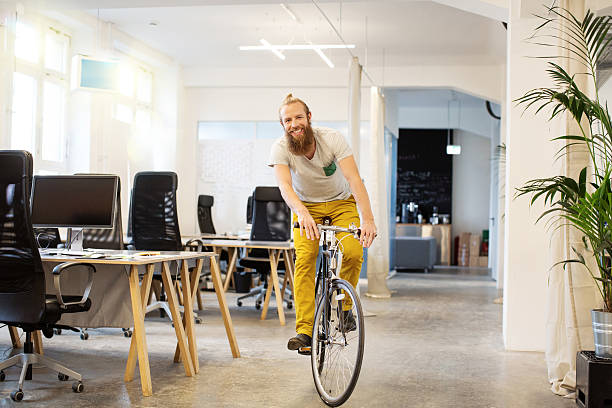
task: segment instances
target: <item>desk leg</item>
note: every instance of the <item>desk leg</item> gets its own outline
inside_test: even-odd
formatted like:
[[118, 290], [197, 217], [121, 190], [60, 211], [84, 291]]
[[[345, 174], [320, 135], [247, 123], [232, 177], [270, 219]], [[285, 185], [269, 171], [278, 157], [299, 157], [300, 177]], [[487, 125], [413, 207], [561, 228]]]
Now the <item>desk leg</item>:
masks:
[[44, 355], [43, 344], [42, 339], [42, 335], [40, 330], [37, 330], [32, 333], [32, 335], [34, 352], [40, 354], [40, 355]]
[[280, 291], [277, 269], [278, 261], [280, 257], [280, 250], [269, 249], [270, 266], [271, 268], [268, 289], [262, 310], [261, 320], [265, 320], [269, 303], [271, 292], [270, 283], [272, 283], [272, 286], [275, 292], [276, 301], [280, 324], [284, 326], [285, 324], [285, 320], [283, 304], [283, 297]]
[[[194, 370], [191, 358], [184, 327], [182, 323], [176, 293], [172, 284], [169, 268], [167, 262], [162, 262], [162, 278], [166, 292], [174, 326], [182, 357], [183, 364], [185, 369], [186, 376], [190, 377], [194, 375]], [[193, 324], [192, 310], [185, 306], [184, 310], [187, 323], [191, 318], [191, 323]]]
[[[201, 271], [203, 266], [203, 259], [199, 258], [196, 263], [196, 267], [192, 271], [190, 278], [192, 304], [195, 296], [201, 297], [199, 291], [199, 280], [201, 275]], [[175, 349], [174, 363], [180, 362], [180, 349], [178, 343]], [[199, 371], [199, 361], [198, 365], [193, 367], [195, 368], [197, 374]], [[185, 319], [183, 316], [183, 324], [185, 324]], [[199, 310], [202, 310], [200, 306]], [[194, 359], [194, 364], [196, 362]]]
[[294, 269], [293, 258], [292, 256], [293, 254], [291, 250], [283, 250], [284, 261], [285, 265], [285, 278], [283, 287], [282, 292], [284, 297], [286, 286], [288, 283], [292, 293], [293, 293], [293, 279]]
[[[152, 291], [152, 281], [154, 269], [154, 264], [146, 265], [146, 272], [143, 278], [140, 288], [140, 294], [142, 301], [142, 309], [145, 309], [149, 302], [150, 295]], [[137, 353], [137, 349], [136, 336], [132, 336], [126, 367], [125, 377], [125, 381], [128, 382], [133, 380], [138, 356]]]
[[199, 364], [197, 350], [197, 345], [194, 326], [194, 318], [192, 296], [192, 286], [190, 282], [190, 273], [189, 275], [187, 260], [183, 260], [181, 270], [181, 279], [183, 296], [184, 316], [186, 334], [189, 345], [189, 349], [194, 369], [194, 373], [199, 373]]
[[234, 358], [239, 358], [240, 354], [233, 327], [232, 321], [226, 301], [225, 296], [225, 292], [223, 291], [219, 267], [216, 257], [210, 257], [211, 274], [213, 281], [213, 283], [224, 322], [226, 332], [232, 353]]
[[285, 272], [289, 277], [289, 285], [291, 288], [291, 293], [293, 293], [293, 277], [295, 274], [295, 264], [293, 261], [293, 250], [291, 249], [286, 249], [284, 250], [285, 262]]
[[17, 328], [13, 326], [8, 326], [10, 336], [13, 348], [21, 348], [22, 346], [18, 332]]
[[[230, 261], [227, 267], [226, 279], [223, 285], [223, 289], [226, 293], [229, 287], [230, 279], [233, 283], [233, 273], [235, 269], [237, 259], [238, 249], [239, 248], [228, 248], [229, 253], [230, 257]], [[235, 281], [234, 283], [234, 288], [235, 286]]]
[[[134, 323], [134, 330], [132, 340], [135, 344], [137, 353], [140, 373], [143, 396], [152, 396], [152, 385], [144, 325], [144, 320], [143, 303], [147, 301], [148, 297], [141, 294], [149, 290], [152, 277], [152, 269], [147, 268], [147, 273], [143, 282], [143, 287], [139, 287], [139, 282], [137, 266], [133, 264], [130, 268], [129, 279], [130, 293]], [[128, 361], [124, 378], [126, 382], [133, 380], [134, 376], [134, 370], [129, 367], [135, 367], [136, 360], [128, 354]]]
[[203, 258], [197, 259], [195, 270], [192, 271], [191, 281], [192, 285], [192, 299], [196, 299], [199, 311], [203, 310], [202, 298], [201, 293], [199, 289], [199, 285], [201, 276], [201, 272], [203, 265]]
[[198, 303], [199, 310], [202, 310], [201, 299], [201, 294], [199, 290], [199, 281], [201, 276], [201, 272], [203, 267], [203, 259], [199, 258], [196, 263], [196, 267], [193, 270], [190, 279], [191, 284], [192, 288], [192, 300], [197, 297]]

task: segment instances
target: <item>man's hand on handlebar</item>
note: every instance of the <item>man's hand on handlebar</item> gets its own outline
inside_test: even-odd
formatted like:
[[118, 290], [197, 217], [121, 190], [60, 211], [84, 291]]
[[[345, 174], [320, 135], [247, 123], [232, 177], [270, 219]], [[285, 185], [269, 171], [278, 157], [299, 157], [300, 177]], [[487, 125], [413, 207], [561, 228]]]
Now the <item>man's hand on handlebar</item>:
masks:
[[360, 229], [361, 231], [359, 239], [361, 245], [365, 248], [370, 247], [373, 241], [377, 234], [376, 226], [373, 220], [369, 221], [365, 219], [361, 224]]
[[307, 239], [312, 240], [318, 240], [320, 235], [319, 236], [319, 231], [316, 224], [314, 220], [308, 211], [298, 214], [298, 220], [300, 231], [300, 237], [305, 233]]

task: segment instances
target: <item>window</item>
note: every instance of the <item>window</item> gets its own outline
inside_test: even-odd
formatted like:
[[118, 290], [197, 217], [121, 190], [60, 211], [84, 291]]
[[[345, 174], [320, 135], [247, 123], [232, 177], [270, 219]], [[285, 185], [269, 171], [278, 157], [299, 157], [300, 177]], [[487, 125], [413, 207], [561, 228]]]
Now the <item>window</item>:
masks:
[[153, 76], [152, 72], [141, 66], [126, 62], [121, 62], [119, 70], [119, 92], [115, 98], [114, 115], [114, 119], [133, 126], [133, 134], [136, 136], [146, 134], [150, 129], [152, 124], [153, 110], [152, 102], [153, 90]]
[[70, 45], [70, 37], [65, 33], [38, 20], [19, 21], [16, 25], [16, 30], [14, 51], [15, 55], [15, 71], [13, 75], [11, 130], [11, 148], [29, 150], [33, 155], [36, 172], [60, 172], [66, 168], [66, 148], [65, 119], [68, 90], [68, 61]]
[[32, 63], [38, 63], [39, 59], [39, 51], [40, 35], [34, 27], [23, 22], [18, 22], [16, 25], [15, 48], [15, 56], [19, 59]]

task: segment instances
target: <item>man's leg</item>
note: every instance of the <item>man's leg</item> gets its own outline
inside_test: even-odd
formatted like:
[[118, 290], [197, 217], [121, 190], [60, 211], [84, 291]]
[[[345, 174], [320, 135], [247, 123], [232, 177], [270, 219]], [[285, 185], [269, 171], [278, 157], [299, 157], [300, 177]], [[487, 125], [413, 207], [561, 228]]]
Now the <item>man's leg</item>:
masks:
[[[358, 283], [363, 260], [363, 249], [358, 240], [351, 236], [346, 238], [347, 233], [338, 233], [337, 239], [342, 239], [341, 248], [343, 252], [342, 263], [342, 267], [340, 273], [340, 278], [347, 280], [355, 289]], [[346, 200], [337, 200], [329, 203], [330, 215], [333, 221], [331, 224], [342, 227], [347, 227], [352, 223], [359, 228], [360, 220], [355, 201], [352, 197]], [[351, 309], [352, 305], [349, 297], [347, 297], [342, 309], [347, 310]]]
[[[315, 308], [315, 276], [316, 260], [319, 249], [319, 240], [308, 240], [305, 235], [300, 236], [300, 229], [294, 229], [293, 237], [296, 254], [296, 258], [294, 280], [294, 292], [296, 311], [296, 333], [311, 336], [313, 324]], [[304, 203], [313, 217], [316, 223], [320, 223], [322, 218], [325, 205], [324, 203], [316, 203], [316, 204]], [[297, 222], [297, 216], [294, 215], [293, 223]]]

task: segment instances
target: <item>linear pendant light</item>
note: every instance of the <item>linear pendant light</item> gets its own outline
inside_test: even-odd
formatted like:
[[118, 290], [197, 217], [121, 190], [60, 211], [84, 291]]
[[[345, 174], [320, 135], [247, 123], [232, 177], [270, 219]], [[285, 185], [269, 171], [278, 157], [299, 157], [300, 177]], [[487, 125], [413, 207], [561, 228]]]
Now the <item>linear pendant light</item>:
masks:
[[340, 49], [355, 48], [355, 44], [346, 44], [348, 45], [340, 44], [301, 44], [279, 45], [274, 45], [267, 43], [270, 45], [268, 46], [263, 45], [259, 46], [240, 46], [238, 50], [245, 51], [270, 50], [270, 47], [276, 50], [282, 51], [283, 50], [313, 50], [320, 49], [318, 50], [329, 49]]
[[263, 45], [263, 49], [268, 50], [275, 54], [277, 56], [282, 60], [285, 60], [286, 57], [274, 46], [273, 46], [266, 40], [262, 38], [260, 41]]
[[332, 62], [319, 48], [315, 48], [314, 50], [323, 60], [330, 68], [334, 68], [334, 64]]

